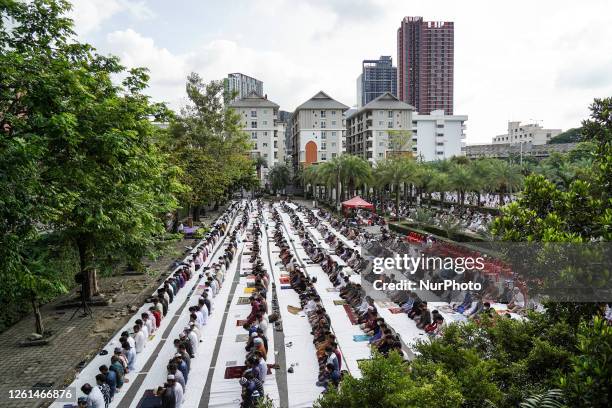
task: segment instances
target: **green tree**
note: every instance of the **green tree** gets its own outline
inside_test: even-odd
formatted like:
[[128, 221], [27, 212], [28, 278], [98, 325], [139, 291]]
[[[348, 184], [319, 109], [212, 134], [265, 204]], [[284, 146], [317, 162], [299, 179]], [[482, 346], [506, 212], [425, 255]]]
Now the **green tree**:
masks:
[[272, 189], [275, 194], [280, 190], [284, 190], [291, 182], [291, 172], [288, 166], [284, 164], [279, 163], [274, 165], [270, 170], [268, 174], [268, 178]]
[[349, 198], [355, 194], [355, 189], [368, 183], [371, 177], [371, 168], [369, 163], [365, 160], [357, 156], [348, 154], [339, 155], [340, 169], [340, 174], [341, 182], [345, 191], [345, 198]]
[[267, 160], [263, 157], [261, 156], [257, 156], [253, 159], [257, 174], [258, 179], [262, 180], [262, 169], [264, 168], [268, 168], [268, 164]]
[[440, 371], [437, 371], [426, 377], [418, 377], [411, 374], [409, 366], [397, 352], [391, 352], [388, 358], [376, 354], [373, 359], [360, 362], [361, 378], [356, 378], [349, 375], [345, 376], [339, 389], [332, 388], [315, 402], [315, 408], [357, 408], [361, 407], [378, 408], [423, 407], [427, 406], [445, 408], [461, 407], [463, 399], [457, 383]]
[[577, 354], [571, 358], [570, 370], [560, 378], [560, 384], [571, 406], [608, 407], [612, 398], [612, 327], [602, 317], [597, 317], [591, 322], [582, 321], [578, 334]]
[[583, 129], [579, 127], [580, 128], [572, 128], [565, 131], [550, 139], [548, 143], [552, 144], [569, 143], [577, 143], [583, 141], [582, 133]]
[[389, 149], [392, 153], [393, 157], [397, 157], [400, 153], [405, 152], [410, 152], [412, 155], [412, 131], [408, 130], [400, 130], [394, 129], [389, 131], [388, 129]]
[[473, 191], [476, 183], [473, 173], [469, 164], [453, 162], [449, 170], [449, 179], [453, 189], [457, 192], [459, 206], [463, 206], [465, 201], [465, 193], [469, 191]]
[[[517, 191], [521, 187], [523, 179], [521, 172], [520, 167], [501, 160], [492, 161], [490, 166], [491, 174], [491, 187], [499, 192], [499, 201], [502, 206], [504, 203], [504, 194], [510, 194]], [[472, 176], [476, 183], [479, 178], [474, 174], [473, 167], [472, 169]]]
[[[152, 104], [142, 91], [146, 88], [148, 77], [144, 69], [125, 70], [115, 57], [102, 57], [89, 45], [78, 42], [72, 30], [72, 21], [65, 17], [71, 6], [63, 0], [37, 0], [30, 2], [3, 2], [0, 32], [0, 126], [3, 163], [16, 164], [0, 188], [9, 194], [3, 197], [3, 210], [10, 216], [2, 226], [7, 246], [3, 245], [2, 262], [8, 262], [6, 272], [14, 276], [12, 281], [36, 297], [50, 288], [57, 288], [57, 274], [36, 272], [34, 255], [24, 250], [42, 234], [51, 233], [78, 247], [83, 294], [88, 299], [97, 291], [96, 268], [110, 255], [132, 262], [139, 259], [154, 237], [163, 230], [162, 215], [176, 204], [174, 195], [181, 187], [175, 178], [179, 170], [167, 164], [167, 156], [159, 150], [157, 134], [149, 118], [164, 119], [168, 112], [164, 105]], [[115, 76], [125, 77], [118, 87], [110, 78]], [[19, 195], [10, 192], [16, 189], [24, 189]], [[5, 24], [10, 19], [12, 23], [10, 27]]]
[[252, 176], [258, 166], [262, 166], [261, 162], [253, 162], [249, 155], [252, 144], [247, 134], [243, 131], [239, 116], [234, 109], [227, 109], [223, 101], [224, 86], [222, 81], [205, 82], [197, 73], [191, 73], [187, 79], [186, 88], [189, 104], [171, 122], [168, 133], [167, 143], [176, 165], [184, 169], [181, 181], [190, 188], [181, 197], [181, 202], [197, 221], [201, 205], [217, 204], [227, 198], [231, 191], [243, 186], [253, 184]]
[[[387, 159], [377, 162], [374, 175], [374, 179], [377, 184], [377, 186], [382, 187], [386, 185], [390, 185], [393, 187], [395, 194], [396, 209], [399, 209], [400, 197], [400, 189], [403, 184], [405, 189], [407, 185], [416, 175], [418, 171], [416, 163], [411, 157], [397, 157], [395, 158]], [[397, 216], [397, 221], [400, 221], [399, 210]]]

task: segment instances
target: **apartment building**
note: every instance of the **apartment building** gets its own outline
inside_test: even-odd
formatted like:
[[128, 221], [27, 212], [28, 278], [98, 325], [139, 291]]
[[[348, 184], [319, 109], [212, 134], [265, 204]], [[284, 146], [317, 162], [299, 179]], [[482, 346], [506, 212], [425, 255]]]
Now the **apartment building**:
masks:
[[283, 132], [283, 126], [277, 122], [279, 105], [262, 96], [255, 91], [251, 91], [247, 96], [234, 101], [229, 104], [240, 116], [244, 131], [250, 135], [253, 146], [251, 153], [253, 157], [261, 157], [266, 160], [266, 164], [261, 170], [259, 175], [262, 185], [264, 185], [268, 171], [275, 164], [284, 160], [281, 156], [284, 155], [279, 149], [282, 142], [279, 138], [284, 136], [279, 136], [279, 130]]
[[[400, 100], [389, 92], [386, 92], [351, 114], [346, 119], [346, 151], [351, 154], [359, 156], [373, 163], [394, 154], [412, 154], [411, 141], [411, 135], [414, 107]], [[406, 142], [401, 144], [400, 140]]]
[[427, 115], [414, 115], [412, 121], [412, 138], [413, 144], [412, 148], [415, 155], [419, 160], [426, 161], [440, 160], [457, 156], [462, 155], [462, 148], [465, 144], [465, 135], [467, 115], [446, 115], [443, 110], [436, 110]]
[[349, 107], [335, 100], [321, 90], [311, 98], [296, 108], [291, 118], [292, 152], [292, 160], [294, 169], [303, 166], [323, 162], [339, 155], [345, 150], [345, 126], [343, 114]]

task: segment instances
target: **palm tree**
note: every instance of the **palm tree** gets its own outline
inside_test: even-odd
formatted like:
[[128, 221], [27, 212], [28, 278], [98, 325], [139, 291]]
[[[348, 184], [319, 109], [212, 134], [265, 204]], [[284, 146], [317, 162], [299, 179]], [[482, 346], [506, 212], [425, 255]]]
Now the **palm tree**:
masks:
[[349, 154], [344, 154], [340, 156], [340, 176], [343, 187], [346, 186], [344, 193], [347, 199], [354, 195], [356, 188], [368, 183], [370, 181], [372, 170], [369, 163], [360, 157]]
[[477, 160], [471, 163], [471, 168], [474, 181], [474, 189], [477, 195], [477, 206], [480, 206], [481, 202], [481, 194], [484, 192], [488, 192], [492, 190], [493, 180], [492, 176], [495, 159], [484, 158], [484, 159]]
[[375, 173], [376, 175], [376, 180], [379, 185], [383, 185], [390, 184], [393, 188], [395, 193], [396, 209], [397, 221], [400, 221], [399, 211], [400, 193], [400, 188], [403, 183], [405, 187], [417, 171], [417, 166], [413, 158], [405, 157], [395, 157], [397, 158], [386, 159], [378, 162]]
[[257, 176], [260, 181], [262, 180], [262, 173], [261, 175], [262, 168], [267, 168], [268, 166], [267, 160], [264, 157], [260, 156], [256, 156], [253, 160], [257, 172]]
[[330, 203], [332, 199], [332, 191], [334, 187], [337, 187], [337, 169], [336, 162], [328, 161], [327, 162], [321, 163], [315, 166], [313, 166], [316, 170], [316, 178], [319, 183], [325, 186], [327, 199]]
[[451, 181], [450, 174], [453, 164], [451, 161], [452, 160], [445, 159], [441, 160], [438, 160], [428, 163], [430, 166], [436, 170], [436, 174], [441, 175], [444, 180], [439, 180], [434, 182], [440, 184], [437, 191], [441, 193], [441, 204], [443, 204], [445, 200], [445, 193], [453, 190], [453, 186]]
[[543, 393], [537, 394], [533, 394], [524, 401], [520, 403], [520, 408], [561, 408], [565, 406], [564, 402], [564, 398], [563, 391], [559, 389], [550, 389]]
[[520, 167], [501, 160], [494, 161], [494, 165], [492, 169], [492, 187], [499, 192], [499, 201], [502, 206], [504, 203], [504, 193], [510, 194], [514, 191], [518, 191], [522, 185], [523, 177]]
[[313, 190], [313, 197], [316, 198], [315, 193], [316, 187], [318, 184], [319, 173], [316, 165], [310, 165], [304, 169], [303, 172], [304, 188], [305, 198], [307, 198], [308, 192], [308, 185], [312, 186]]
[[447, 173], [442, 172], [434, 170], [433, 176], [429, 184], [430, 194], [430, 203], [431, 201], [431, 192], [440, 192], [440, 198], [442, 204], [444, 202], [446, 190], [447, 191], [451, 189], [451, 184], [450, 179]]
[[457, 191], [458, 197], [458, 202], [460, 206], [463, 206], [465, 201], [465, 192], [473, 190], [475, 182], [474, 181], [474, 176], [472, 172], [470, 164], [461, 164], [456, 162], [451, 165], [449, 173], [449, 178], [453, 189]]
[[273, 166], [270, 170], [268, 174], [268, 179], [274, 194], [279, 190], [284, 190], [291, 180], [291, 172], [289, 167], [285, 164], [280, 163]]
[[334, 182], [336, 195], [336, 208], [339, 208], [340, 204], [341, 190], [342, 186], [341, 183], [342, 165], [342, 161], [341, 156], [337, 156], [330, 160], [325, 163], [327, 165], [324, 170], [327, 178]]

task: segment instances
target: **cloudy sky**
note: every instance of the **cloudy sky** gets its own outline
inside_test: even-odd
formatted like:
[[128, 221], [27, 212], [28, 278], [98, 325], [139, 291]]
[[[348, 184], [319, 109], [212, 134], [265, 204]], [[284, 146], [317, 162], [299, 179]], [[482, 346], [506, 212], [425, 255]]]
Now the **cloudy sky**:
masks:
[[577, 126], [588, 114], [588, 106], [594, 97], [612, 96], [612, 0], [571, 1], [561, 0], [440, 0], [434, 1], [390, 0], [73, 0], [73, 16], [79, 36], [103, 52], [118, 55], [126, 66], [146, 66], [151, 72], [151, 95], [177, 108], [184, 104], [184, 84], [186, 75], [193, 70], [206, 79], [219, 79], [231, 72], [242, 72], [263, 80], [265, 93], [283, 109], [290, 111], [321, 89], [348, 106], [356, 103], [355, 79], [360, 72], [362, 60], [390, 54], [396, 63], [396, 31], [404, 15], [422, 16], [427, 20], [455, 21], [455, 113], [469, 115], [467, 134], [467, 143], [489, 142], [494, 135], [505, 133], [508, 120], [541, 121], [545, 127], [566, 129]]

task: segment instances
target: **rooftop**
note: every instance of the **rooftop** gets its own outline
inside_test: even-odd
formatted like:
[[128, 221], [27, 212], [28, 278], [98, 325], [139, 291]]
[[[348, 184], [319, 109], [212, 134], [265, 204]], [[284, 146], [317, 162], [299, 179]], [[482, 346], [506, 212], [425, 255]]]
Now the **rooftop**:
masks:
[[230, 103], [229, 106], [234, 108], [241, 107], [263, 107], [278, 108], [279, 105], [265, 98], [254, 91], [251, 91], [247, 96], [236, 100]]
[[379, 96], [364, 106], [347, 117], [347, 119], [368, 110], [379, 109], [379, 110], [392, 109], [401, 109], [410, 110], [414, 111], [416, 109], [413, 106], [401, 101], [396, 97], [389, 92], [385, 92], [385, 93]]
[[295, 109], [295, 112], [305, 109], [340, 109], [344, 111], [349, 108], [349, 107], [335, 100], [328, 95], [324, 91], [320, 91], [307, 101], [302, 104]]

